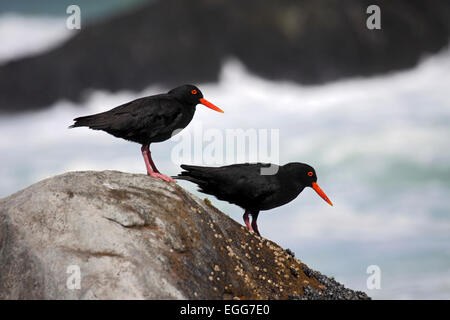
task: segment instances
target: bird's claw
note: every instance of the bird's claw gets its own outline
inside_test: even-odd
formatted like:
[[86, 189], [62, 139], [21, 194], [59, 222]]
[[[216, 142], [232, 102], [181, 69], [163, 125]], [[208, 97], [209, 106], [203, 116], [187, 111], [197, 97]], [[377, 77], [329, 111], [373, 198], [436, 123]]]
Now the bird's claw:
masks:
[[147, 174], [152, 177], [154, 178], [161, 179], [167, 182], [171, 182], [175, 183], [177, 182], [173, 179], [163, 174], [154, 172], [148, 172]]

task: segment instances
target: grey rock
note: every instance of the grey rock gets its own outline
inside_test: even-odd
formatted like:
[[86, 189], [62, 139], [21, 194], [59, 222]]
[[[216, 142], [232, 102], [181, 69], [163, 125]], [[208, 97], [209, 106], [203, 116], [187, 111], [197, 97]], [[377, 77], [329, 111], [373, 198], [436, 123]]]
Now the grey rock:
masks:
[[[307, 267], [273, 242], [257, 236], [209, 204], [188, 193], [178, 186], [142, 175], [111, 171], [97, 172], [70, 172], [41, 181], [0, 201], [0, 299], [247, 299], [319, 298], [316, 293], [324, 291], [323, 286]], [[77, 267], [80, 272], [80, 288], [71, 286], [76, 275]], [[304, 293], [303, 287], [306, 282], [309, 287]]]

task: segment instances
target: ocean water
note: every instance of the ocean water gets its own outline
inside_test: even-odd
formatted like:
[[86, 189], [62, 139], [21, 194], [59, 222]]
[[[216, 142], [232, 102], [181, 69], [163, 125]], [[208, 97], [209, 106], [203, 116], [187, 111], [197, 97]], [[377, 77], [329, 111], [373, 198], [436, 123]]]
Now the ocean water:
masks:
[[[224, 65], [219, 82], [198, 84], [206, 98], [223, 109], [225, 114], [216, 113], [199, 105], [193, 121], [183, 132], [183, 136], [203, 135], [214, 132], [223, 137], [228, 129], [276, 130], [279, 135], [278, 145], [280, 165], [292, 161], [306, 162], [316, 169], [319, 184], [333, 202], [334, 208], [328, 205], [310, 189], [305, 189], [298, 198], [283, 207], [261, 213], [258, 222], [262, 235], [294, 251], [303, 262], [354, 289], [363, 290], [376, 299], [450, 299], [450, 91], [450, 49], [426, 58], [414, 69], [368, 78], [354, 78], [316, 86], [304, 86], [293, 83], [268, 81], [252, 75], [237, 61], [229, 61]], [[4, 197], [44, 178], [74, 170], [116, 170], [138, 173], [146, 173], [138, 145], [114, 138], [104, 133], [83, 128], [68, 130], [73, 118], [105, 110], [141, 96], [167, 91], [169, 88], [151, 86], [141, 92], [116, 92], [94, 91], [80, 104], [60, 100], [46, 110], [13, 116], [0, 116], [0, 197]], [[0, 43], [10, 44], [0, 49], [0, 64], [15, 57], [42, 51], [70, 37], [61, 19], [1, 15], [0, 20]], [[153, 157], [160, 170], [170, 176], [179, 173], [179, 161], [173, 160], [172, 153], [180, 141], [168, 141], [151, 146]], [[381, 288], [369, 290], [366, 286], [369, 265], [377, 265], [381, 271]], [[208, 196], [216, 206], [241, 223], [242, 209]], [[193, 147], [191, 163], [202, 165], [207, 142], [199, 147]], [[200, 197], [205, 198], [188, 182], [178, 183]], [[23, 47], [23, 40], [35, 33], [34, 41]], [[253, 155], [247, 150], [245, 161]]]

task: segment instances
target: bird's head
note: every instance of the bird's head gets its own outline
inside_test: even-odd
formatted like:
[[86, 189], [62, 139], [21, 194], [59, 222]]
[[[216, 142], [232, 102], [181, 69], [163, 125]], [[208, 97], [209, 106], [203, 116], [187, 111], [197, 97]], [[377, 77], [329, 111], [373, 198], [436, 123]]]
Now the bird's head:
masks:
[[184, 85], [174, 88], [167, 93], [174, 96], [179, 100], [188, 104], [193, 105], [202, 104], [209, 108], [222, 113], [224, 112], [219, 108], [210, 102], [203, 98], [203, 94], [195, 85]]
[[292, 167], [295, 178], [299, 183], [305, 187], [310, 187], [315, 190], [318, 195], [329, 204], [332, 206], [334, 205], [332, 203], [326, 195], [317, 184], [317, 177], [316, 172], [314, 168], [306, 164], [302, 163], [292, 163], [287, 165]]

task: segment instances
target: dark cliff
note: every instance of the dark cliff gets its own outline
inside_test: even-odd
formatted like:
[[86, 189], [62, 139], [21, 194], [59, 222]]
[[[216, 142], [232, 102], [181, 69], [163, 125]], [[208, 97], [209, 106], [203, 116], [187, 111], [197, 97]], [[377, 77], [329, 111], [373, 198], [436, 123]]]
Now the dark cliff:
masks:
[[[185, 83], [198, 83], [216, 81], [222, 64], [227, 58], [234, 57], [243, 62], [252, 73], [271, 79], [290, 80], [305, 84], [315, 84], [350, 76], [365, 76], [413, 67], [423, 55], [439, 51], [448, 43], [450, 32], [450, 2], [446, 0], [376, 0], [270, 0], [266, 1], [248, 0], [166, 0], [151, 2], [133, 11], [83, 27], [79, 33], [61, 46], [47, 53], [10, 62], [0, 67], [0, 112], [14, 112], [43, 108], [62, 98], [79, 101], [87, 89], [103, 89], [114, 91], [123, 89], [140, 90], [151, 84], [160, 84], [168, 87]], [[374, 3], [381, 7], [381, 30], [366, 29], [367, 7]]]

